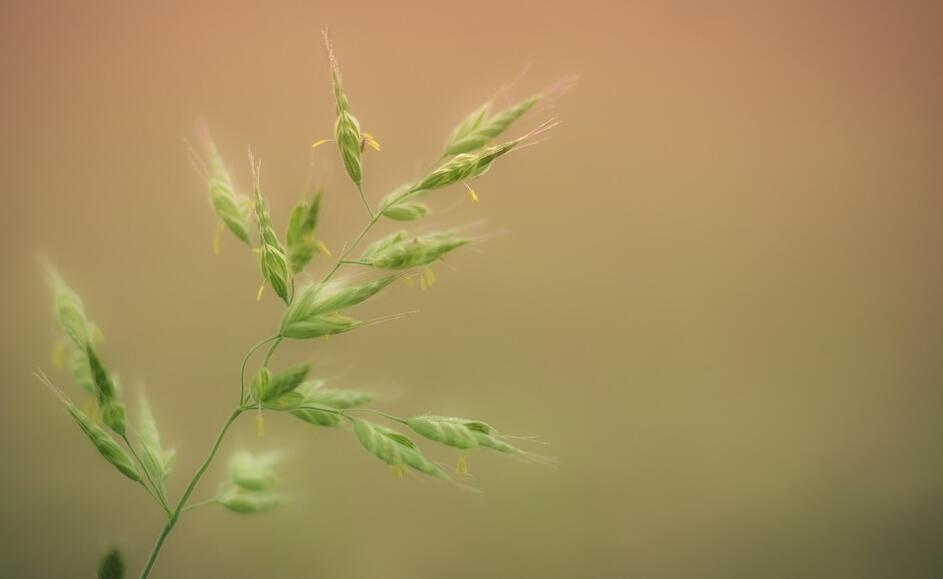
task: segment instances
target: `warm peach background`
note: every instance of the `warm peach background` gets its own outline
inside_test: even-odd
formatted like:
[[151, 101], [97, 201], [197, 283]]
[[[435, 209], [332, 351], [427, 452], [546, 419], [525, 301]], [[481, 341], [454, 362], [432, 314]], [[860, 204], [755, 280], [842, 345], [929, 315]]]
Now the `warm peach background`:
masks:
[[[95, 2], [8, 1], [0, 9], [0, 176], [0, 255], [3, 271], [0, 431], [0, 575], [13, 578], [92, 577], [95, 559], [113, 541], [125, 548], [134, 577], [162, 523], [145, 496], [102, 462], [30, 372], [48, 364], [54, 326], [35, 255], [42, 250], [61, 267], [107, 335], [105, 358], [133, 392], [145, 383], [165, 436], [181, 453], [173, 492], [201, 459], [235, 396], [237, 365], [248, 345], [270, 332], [280, 309], [273, 299], [253, 301], [259, 275], [251, 259], [227, 238], [220, 258], [209, 252], [214, 219], [181, 145], [197, 115], [205, 115], [243, 184], [247, 144], [264, 160], [264, 184], [279, 224], [310, 178], [327, 185], [322, 234], [335, 250], [359, 228], [363, 213], [332, 149], [321, 149], [311, 168], [308, 145], [332, 131], [333, 110], [319, 28], [331, 25], [354, 111], [385, 148], [366, 160], [366, 189], [372, 198], [416, 175], [436, 154], [455, 121], [532, 63], [512, 94], [519, 98], [566, 74], [583, 79], [556, 107], [527, 118], [514, 135], [554, 114], [565, 122], [548, 141], [502, 161], [476, 185], [483, 201], [473, 206], [458, 187], [436, 194], [434, 226], [473, 223], [495, 237], [438, 269], [440, 283], [426, 294], [400, 285], [360, 312], [370, 316], [419, 308], [421, 314], [324, 343], [292, 344], [275, 358], [281, 364], [311, 357], [341, 385], [378, 387], [389, 396], [385, 409], [483, 416], [508, 432], [544, 434], [561, 464], [555, 471], [478, 454], [470, 462], [482, 497], [415, 478], [395, 482], [345, 431], [308, 431], [295, 421], [270, 417], [268, 437], [256, 439], [251, 419], [238, 423], [225, 449], [288, 447], [283, 488], [297, 499], [282, 511], [252, 519], [207, 510], [182, 521], [152, 578], [573, 578], [940, 577], [943, 526], [941, 192], [941, 9], [933, 2], [404, 2]], [[221, 478], [214, 469], [197, 495], [206, 496]]]

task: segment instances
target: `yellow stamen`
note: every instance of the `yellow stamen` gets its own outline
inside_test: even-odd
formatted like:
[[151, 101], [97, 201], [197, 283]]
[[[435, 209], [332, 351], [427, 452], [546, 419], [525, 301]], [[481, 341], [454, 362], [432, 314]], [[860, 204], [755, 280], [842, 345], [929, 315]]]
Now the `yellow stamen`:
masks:
[[415, 287], [415, 283], [411, 276], [408, 275], [404, 277], [404, 282], [410, 287]]
[[265, 431], [264, 418], [261, 412], [256, 416], [256, 426], [257, 434], [260, 438], [265, 436]]
[[468, 472], [468, 466], [465, 458], [463, 454], [459, 454], [455, 468], [455, 473], [459, 475], [466, 475]]
[[322, 139], [317, 141], [310, 147], [312, 148], [316, 148], [325, 143], [329, 141], [328, 139]]
[[83, 413], [87, 415], [93, 422], [98, 422], [99, 417], [98, 414], [98, 408], [94, 398], [89, 398], [84, 404], [82, 409]]
[[57, 369], [62, 369], [64, 366], [64, 361], [66, 349], [65, 343], [60, 339], [54, 343], [51, 355], [51, 361], [53, 366]]
[[428, 286], [424, 275], [420, 274], [419, 278], [420, 282], [420, 288], [423, 292], [424, 291], [426, 290]]
[[430, 287], [435, 283], [437, 279], [435, 274], [430, 268], [426, 268], [425, 273], [427, 281], [427, 286]]
[[477, 193], [474, 190], [468, 183], [464, 182], [463, 183], [463, 184], [467, 189], [470, 198], [472, 202], [478, 202], [479, 200]]
[[258, 290], [256, 298], [257, 301], [261, 301], [261, 300], [265, 286], [264, 281]]
[[224, 227], [224, 222], [219, 222], [216, 228], [213, 236], [212, 245], [212, 250], [214, 255], [219, 255], [221, 252], [221, 235], [223, 231]]
[[381, 151], [381, 146], [375, 138], [374, 136], [367, 132], [363, 132], [362, 135], [366, 143], [377, 152]]
[[398, 480], [403, 478], [406, 473], [405, 468], [401, 465], [392, 465], [391, 468], [391, 473], [394, 479]]
[[316, 242], [318, 247], [320, 251], [328, 257], [332, 257], [332, 255], [329, 249], [326, 245], [322, 240], [317, 240]]
[[102, 331], [98, 325], [92, 323], [90, 326], [90, 336], [93, 343], [97, 345], [102, 345], [104, 342], [104, 335]]

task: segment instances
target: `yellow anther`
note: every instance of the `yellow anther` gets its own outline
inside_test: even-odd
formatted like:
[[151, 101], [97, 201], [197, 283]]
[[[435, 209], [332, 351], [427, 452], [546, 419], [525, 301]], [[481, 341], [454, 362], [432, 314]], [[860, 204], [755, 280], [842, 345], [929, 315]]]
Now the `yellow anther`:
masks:
[[104, 343], [104, 335], [102, 331], [98, 325], [92, 323], [90, 326], [90, 336], [93, 343], [97, 345], [100, 345]]
[[420, 274], [419, 278], [420, 282], [420, 288], [423, 292], [424, 291], [426, 290], [428, 286], [424, 275]]
[[264, 417], [260, 411], [256, 418], [256, 429], [258, 437], [265, 437], [265, 430]]
[[316, 148], [325, 143], [329, 141], [328, 139], [321, 139], [312, 144], [311, 148]]
[[463, 454], [459, 454], [455, 468], [455, 473], [459, 475], [466, 475], [468, 472], [468, 466], [465, 458]]
[[434, 272], [429, 268], [425, 268], [425, 272], [427, 283], [427, 287], [430, 287], [436, 282], [437, 278]]
[[89, 398], [84, 404], [82, 409], [83, 413], [87, 415], [93, 422], [98, 422], [99, 418], [98, 407], [94, 399], [95, 398]]
[[261, 300], [265, 286], [264, 281], [257, 292], [256, 299], [257, 301], [261, 301]]
[[415, 283], [411, 276], [407, 275], [404, 278], [404, 282], [410, 287], [415, 287]]
[[317, 240], [316, 243], [320, 251], [328, 257], [331, 257], [332, 255], [329, 249], [326, 245], [322, 240]]
[[463, 184], [467, 189], [470, 198], [472, 202], [478, 202], [479, 198], [477, 194], [474, 190], [467, 182], [463, 182]]
[[391, 473], [394, 479], [398, 480], [403, 478], [406, 473], [405, 468], [401, 465], [392, 465], [391, 468]]
[[57, 369], [61, 369], [64, 367], [64, 363], [66, 348], [65, 343], [60, 339], [55, 341], [51, 354], [51, 364]]
[[376, 140], [374, 136], [367, 132], [363, 132], [362, 135], [366, 144], [367, 144], [376, 151], [380, 152], [381, 147], [377, 140]]
[[215, 230], [212, 241], [212, 250], [214, 255], [219, 255], [221, 252], [221, 236], [224, 229], [224, 222], [219, 222]]

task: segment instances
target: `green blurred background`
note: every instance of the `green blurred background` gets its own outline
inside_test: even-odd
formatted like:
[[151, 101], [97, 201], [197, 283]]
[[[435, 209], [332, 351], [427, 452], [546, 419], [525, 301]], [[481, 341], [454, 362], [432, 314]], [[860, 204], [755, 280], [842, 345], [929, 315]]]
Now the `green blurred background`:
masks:
[[[427, 293], [398, 284], [359, 312], [366, 317], [417, 309], [420, 314], [323, 342], [289, 344], [275, 358], [279, 365], [311, 358], [339, 386], [375, 388], [387, 395], [382, 409], [483, 417], [507, 432], [542, 435], [561, 464], [554, 470], [478, 453], [469, 458], [479, 495], [412, 477], [396, 482], [346, 431], [311, 430], [289, 418], [269, 417], [267, 437], [256, 438], [252, 419], [239, 421], [222, 450], [288, 448], [282, 488], [296, 499], [285, 509], [252, 519], [208, 509], [187, 517], [171, 537], [152, 578], [226, 578], [933, 577], [943, 576], [941, 244], [941, 4], [861, 2], [450, 2], [4, 2], [0, 14], [2, 208], [0, 228], [3, 274], [0, 431], [0, 574], [4, 577], [90, 577], [100, 553], [117, 542], [136, 574], [161, 526], [161, 513], [99, 457], [31, 372], [45, 367], [56, 331], [36, 257], [42, 251], [56, 262], [105, 332], [104, 360], [121, 374], [131, 397], [145, 384], [166, 440], [179, 450], [175, 496], [203, 456], [236, 395], [238, 363], [249, 345], [271, 332], [280, 307], [271, 294], [257, 304], [258, 268], [229, 237], [219, 258], [209, 249], [215, 221], [182, 141], [203, 114], [242, 185], [248, 182], [246, 146], [264, 160], [263, 185], [280, 229], [291, 205], [316, 182], [326, 187], [321, 234], [335, 251], [361, 227], [363, 212], [331, 146], [311, 156], [309, 144], [333, 131], [333, 107], [319, 28], [330, 25], [354, 112], [384, 146], [365, 161], [367, 195], [374, 199], [417, 174], [435, 157], [453, 124], [532, 63], [510, 96], [523, 97], [567, 74], [582, 75], [578, 87], [516, 127], [515, 136], [553, 115], [564, 121], [548, 141], [503, 159], [476, 185], [482, 202], [472, 205], [459, 186], [436, 194], [430, 227], [471, 223], [491, 239], [436, 268], [440, 281]], [[208, 496], [223, 473], [214, 467], [196, 495]], [[430, 449], [444, 463], [455, 455]]]

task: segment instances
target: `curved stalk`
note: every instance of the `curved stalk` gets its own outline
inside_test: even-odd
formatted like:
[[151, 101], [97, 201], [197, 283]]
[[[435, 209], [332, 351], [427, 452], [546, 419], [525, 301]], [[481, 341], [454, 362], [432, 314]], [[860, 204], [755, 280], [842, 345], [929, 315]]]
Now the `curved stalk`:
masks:
[[167, 537], [174, 527], [182, 514], [191, 495], [213, 460], [229, 428], [236, 419], [244, 410], [240, 404], [232, 413], [221, 428], [207, 457], [191, 479], [168, 521], [163, 528], [139, 577], [143, 579], [147, 578], [156, 560]]

